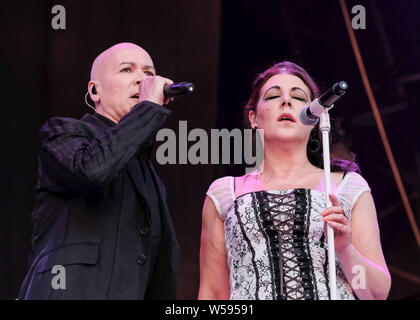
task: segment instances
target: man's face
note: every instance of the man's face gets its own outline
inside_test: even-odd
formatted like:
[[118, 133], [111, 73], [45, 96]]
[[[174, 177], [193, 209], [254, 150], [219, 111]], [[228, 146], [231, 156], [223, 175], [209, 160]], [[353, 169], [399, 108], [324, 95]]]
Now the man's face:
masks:
[[97, 103], [97, 107], [101, 108], [104, 113], [113, 120], [117, 122], [126, 114], [138, 103], [138, 85], [145, 75], [157, 75], [151, 58], [147, 52], [139, 47], [135, 46], [117, 47], [106, 53], [95, 71], [95, 75], [98, 79], [92, 79], [98, 83], [97, 88], [99, 99]]

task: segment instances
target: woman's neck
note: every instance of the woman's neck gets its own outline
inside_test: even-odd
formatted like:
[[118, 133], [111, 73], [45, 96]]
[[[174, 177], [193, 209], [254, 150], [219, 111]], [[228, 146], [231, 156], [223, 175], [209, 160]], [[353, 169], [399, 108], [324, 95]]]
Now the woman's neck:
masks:
[[280, 146], [273, 147], [266, 144], [264, 147], [264, 159], [263, 176], [270, 178], [279, 178], [286, 179], [300, 176], [304, 173], [314, 169], [314, 166], [312, 165], [307, 157], [306, 145], [302, 145], [298, 147], [290, 145], [283, 144]]

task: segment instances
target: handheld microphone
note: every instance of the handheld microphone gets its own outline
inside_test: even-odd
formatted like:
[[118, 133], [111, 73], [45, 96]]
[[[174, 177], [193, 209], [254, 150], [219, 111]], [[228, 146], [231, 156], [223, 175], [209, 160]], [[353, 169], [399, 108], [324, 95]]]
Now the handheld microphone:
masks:
[[325, 108], [329, 108], [333, 106], [335, 102], [339, 100], [346, 92], [348, 85], [346, 81], [341, 81], [335, 84], [318, 98], [312, 101], [309, 105], [302, 109], [299, 117], [301, 122], [305, 125], [311, 126], [316, 124]]
[[165, 85], [163, 90], [164, 94], [165, 97], [168, 98], [186, 95], [193, 93], [195, 91], [195, 87], [192, 83], [182, 82], [180, 83], [175, 83], [171, 85]]

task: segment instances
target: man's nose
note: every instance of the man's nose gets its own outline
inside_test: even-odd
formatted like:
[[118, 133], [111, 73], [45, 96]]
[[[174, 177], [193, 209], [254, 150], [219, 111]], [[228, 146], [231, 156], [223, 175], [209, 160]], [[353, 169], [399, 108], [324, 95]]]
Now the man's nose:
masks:
[[135, 77], [134, 79], [136, 84], [139, 85], [141, 82], [145, 74], [144, 73], [142, 70], [137, 70], [135, 73]]

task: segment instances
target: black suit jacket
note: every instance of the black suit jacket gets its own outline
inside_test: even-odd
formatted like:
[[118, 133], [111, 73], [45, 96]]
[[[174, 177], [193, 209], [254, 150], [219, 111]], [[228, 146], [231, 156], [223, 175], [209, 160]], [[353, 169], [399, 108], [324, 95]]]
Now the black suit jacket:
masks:
[[[32, 248], [29, 258], [29, 270], [21, 287], [18, 299], [176, 299], [176, 283], [179, 260], [179, 249], [172, 221], [167, 207], [165, 190], [149, 159], [146, 164], [150, 169], [157, 188], [162, 232], [157, 260], [154, 268], [150, 266], [150, 240], [146, 232], [150, 221], [147, 216], [147, 204], [142, 196], [138, 197], [140, 205], [131, 210], [140, 208], [135, 222], [129, 228], [139, 227], [136, 251], [121, 257], [124, 247], [128, 243], [119, 243], [125, 234], [134, 230], [121, 230], [120, 226], [127, 183], [132, 183], [139, 195], [144, 195], [144, 187], [139, 182], [142, 174], [138, 165], [136, 156], [161, 126], [170, 113], [168, 108], [146, 101], [137, 105], [114, 127], [110, 127], [103, 121], [87, 113], [81, 120], [66, 118], [51, 118], [41, 129], [39, 167], [36, 204], [31, 216], [33, 225]], [[54, 289], [52, 285], [54, 274], [51, 269], [56, 265], [65, 266], [65, 289]]]

